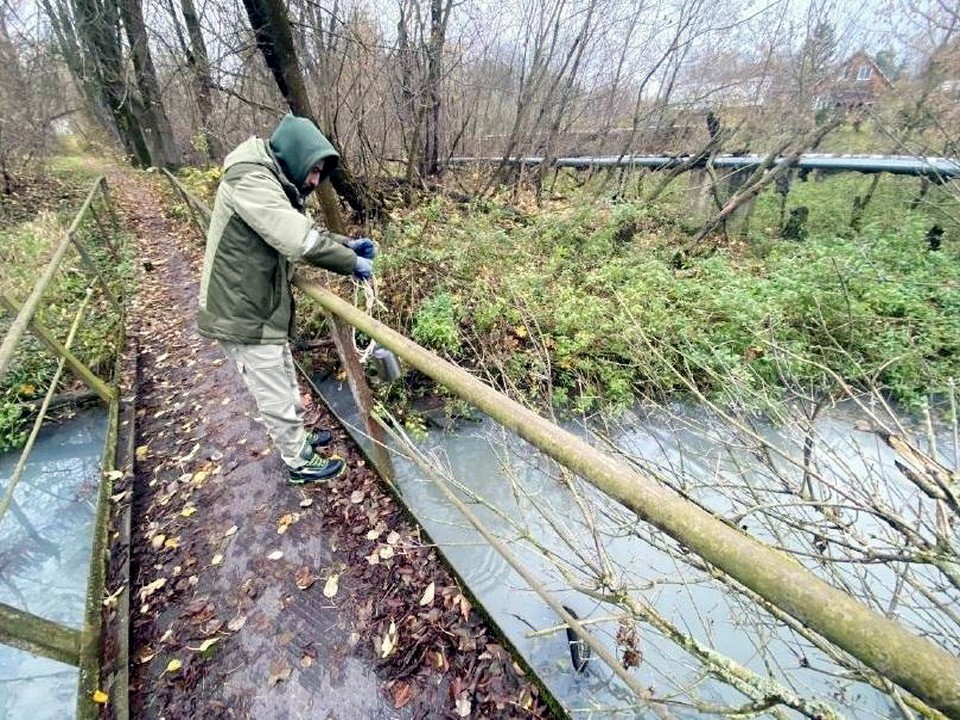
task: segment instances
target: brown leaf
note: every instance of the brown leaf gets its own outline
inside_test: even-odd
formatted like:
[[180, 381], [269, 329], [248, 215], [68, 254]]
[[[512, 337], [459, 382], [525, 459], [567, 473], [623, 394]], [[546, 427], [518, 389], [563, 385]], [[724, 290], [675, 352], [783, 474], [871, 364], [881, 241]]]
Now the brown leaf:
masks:
[[301, 590], [306, 590], [313, 585], [317, 578], [312, 575], [309, 567], [304, 566], [295, 572], [295, 578], [296, 586]]
[[393, 700], [395, 709], [400, 709], [410, 702], [413, 696], [413, 691], [410, 684], [403, 682], [397, 682], [392, 689]]
[[270, 670], [270, 674], [268, 677], [268, 685], [272, 687], [279, 683], [288, 679], [292, 672], [292, 668], [284, 660], [277, 660], [272, 663]]

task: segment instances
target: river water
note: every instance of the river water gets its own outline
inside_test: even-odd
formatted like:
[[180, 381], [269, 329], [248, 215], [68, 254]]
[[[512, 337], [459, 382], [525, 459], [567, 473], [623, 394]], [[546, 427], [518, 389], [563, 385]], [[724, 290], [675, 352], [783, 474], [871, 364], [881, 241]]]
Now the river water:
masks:
[[[619, 609], [571, 588], [571, 582], [599, 591], [604, 568], [615, 585], [649, 606], [681, 632], [808, 699], [828, 705], [845, 718], [887, 718], [897, 714], [888, 697], [865, 684], [842, 679], [839, 666], [746, 597], [729, 590], [687, 561], [682, 547], [578, 479], [563, 472], [525, 442], [488, 420], [461, 424], [454, 433], [431, 430], [416, 443], [459, 489], [458, 494], [561, 602], [592, 622], [590, 631], [612, 651], [623, 653], [624, 638], [617, 642]], [[564, 631], [533, 634], [562, 624], [556, 614], [482, 538], [415, 464], [396, 455], [397, 483], [406, 504], [529, 665], [573, 717], [704, 717], [696, 707], [747, 705], [745, 696], [709, 676], [699, 661], [647, 625], [626, 625], [621, 633], [633, 628], [632, 646], [639, 652], [640, 664], [631, 670], [660, 702], [643, 703], [596, 657], [582, 674], [574, 672]], [[611, 448], [728, 518], [737, 506], [754, 508], [781, 502], [783, 481], [800, 482], [803, 432], [753, 421], [749, 425], [763, 451], [731, 433], [722, 418], [712, 422], [687, 407], [635, 414], [612, 426], [569, 429], [597, 444], [609, 443]], [[816, 422], [819, 461], [806, 469], [817, 474], [817, 494], [842, 507], [882, 495], [895, 508], [916, 504], [915, 493], [892, 481], [894, 455], [871, 434], [856, 430], [857, 411], [839, 406]], [[870, 593], [883, 608], [895, 607], [900, 620], [922, 633], [938, 633], [940, 620], [900, 588], [896, 574], [884, 564], [837, 563], [830, 580], [856, 594]], [[745, 513], [742, 526], [756, 537], [811, 556], [800, 561], [816, 572], [810, 508], [801, 503], [779, 514], [795, 525], [787, 532], [761, 513]], [[346, 386], [329, 380], [320, 387], [326, 400], [359, 440], [356, 410]], [[850, 511], [864, 537], [883, 538], [883, 525], [866, 513]]]
[[[41, 432], [28, 461], [25, 474], [15, 489], [13, 506], [0, 523], [0, 601], [42, 617], [82, 630], [102, 456], [106, 431], [106, 412], [90, 409], [56, 425], [48, 424]], [[0, 645], [0, 720], [63, 720], [75, 716], [78, 681], [77, 668]], [[0, 456], [0, 491], [6, 485], [19, 458], [18, 452]]]

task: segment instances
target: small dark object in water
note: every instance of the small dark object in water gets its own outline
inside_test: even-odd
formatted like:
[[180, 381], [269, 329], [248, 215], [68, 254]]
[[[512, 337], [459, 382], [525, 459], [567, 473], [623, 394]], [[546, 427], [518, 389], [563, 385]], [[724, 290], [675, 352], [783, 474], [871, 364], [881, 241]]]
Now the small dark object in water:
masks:
[[[572, 664], [575, 672], [580, 673], [585, 670], [591, 657], [591, 649], [568, 625], [566, 631], [571, 657]], [[563, 609], [575, 619], [579, 619], [578, 615], [570, 608], [564, 605]]]

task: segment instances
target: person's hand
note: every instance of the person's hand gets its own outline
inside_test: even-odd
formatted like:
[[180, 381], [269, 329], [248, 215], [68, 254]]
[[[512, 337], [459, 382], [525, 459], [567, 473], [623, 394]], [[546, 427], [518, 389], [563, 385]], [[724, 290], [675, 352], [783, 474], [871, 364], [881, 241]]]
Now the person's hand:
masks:
[[357, 255], [355, 266], [353, 272], [354, 277], [362, 281], [368, 281], [373, 279], [373, 260]]
[[372, 239], [365, 237], [361, 237], [348, 241], [347, 246], [355, 252], [360, 257], [370, 260], [374, 259], [377, 253], [376, 246]]

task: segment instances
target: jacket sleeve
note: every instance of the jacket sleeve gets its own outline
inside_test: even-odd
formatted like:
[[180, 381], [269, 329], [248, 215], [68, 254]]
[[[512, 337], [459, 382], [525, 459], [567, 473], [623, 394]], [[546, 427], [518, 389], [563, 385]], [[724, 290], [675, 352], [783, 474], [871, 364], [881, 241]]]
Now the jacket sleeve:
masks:
[[245, 174], [233, 187], [232, 202], [235, 213], [268, 244], [293, 262], [303, 261], [340, 274], [351, 274], [356, 262], [356, 255], [346, 244], [348, 238], [314, 226], [310, 218], [298, 212], [291, 204], [279, 183], [268, 171], [255, 170]]

